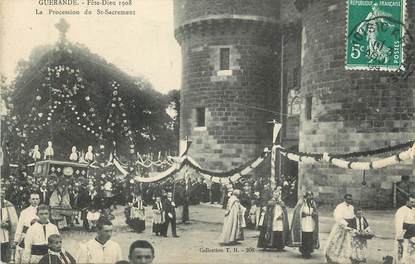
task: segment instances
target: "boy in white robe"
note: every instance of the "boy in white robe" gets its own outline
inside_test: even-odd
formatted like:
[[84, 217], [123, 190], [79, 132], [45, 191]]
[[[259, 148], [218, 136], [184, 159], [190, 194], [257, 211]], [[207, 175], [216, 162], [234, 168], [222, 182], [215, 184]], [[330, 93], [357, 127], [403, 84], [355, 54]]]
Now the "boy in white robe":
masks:
[[43, 256], [48, 253], [48, 237], [53, 234], [59, 234], [57, 227], [53, 224], [49, 222], [50, 209], [48, 205], [39, 205], [37, 209], [37, 215], [39, 219], [37, 222], [30, 226], [27, 232], [25, 239], [25, 245], [22, 258], [22, 263], [38, 263]]

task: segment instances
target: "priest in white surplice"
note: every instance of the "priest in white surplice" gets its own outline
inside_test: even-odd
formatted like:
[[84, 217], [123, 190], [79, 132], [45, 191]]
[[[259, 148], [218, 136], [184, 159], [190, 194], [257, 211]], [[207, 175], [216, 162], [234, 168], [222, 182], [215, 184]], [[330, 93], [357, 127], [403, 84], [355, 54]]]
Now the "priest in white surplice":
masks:
[[344, 197], [344, 202], [338, 204], [334, 211], [334, 217], [336, 222], [332, 229], [330, 234], [328, 238], [328, 242], [326, 247], [325, 254], [327, 263], [350, 263], [350, 258], [352, 253], [351, 244], [351, 228], [347, 227], [349, 221], [355, 217], [354, 210], [352, 203], [352, 195], [347, 193]]
[[40, 197], [38, 193], [31, 193], [29, 201], [30, 205], [21, 212], [20, 215], [17, 226], [14, 240], [16, 244], [15, 263], [21, 263], [21, 259], [24, 248], [24, 242], [25, 236], [29, 227], [36, 222], [37, 218], [37, 208], [40, 201]]
[[406, 205], [398, 209], [395, 215], [395, 236], [396, 240], [395, 247], [395, 264], [410, 264], [415, 263], [415, 202], [415, 198], [410, 197]]
[[112, 233], [113, 227], [111, 221], [105, 218], [98, 219], [97, 228], [97, 236], [84, 244], [81, 245], [81, 249], [77, 259], [77, 263], [103, 263], [101, 264], [108, 263], [114, 264], [122, 259], [122, 253], [119, 244], [111, 240]]

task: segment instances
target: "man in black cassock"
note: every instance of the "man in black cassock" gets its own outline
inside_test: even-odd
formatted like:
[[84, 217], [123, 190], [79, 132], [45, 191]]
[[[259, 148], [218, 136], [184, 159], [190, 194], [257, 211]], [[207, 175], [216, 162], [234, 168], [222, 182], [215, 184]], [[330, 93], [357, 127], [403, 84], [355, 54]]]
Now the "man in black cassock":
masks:
[[173, 200], [172, 196], [172, 192], [168, 192], [167, 195], [166, 199], [164, 201], [164, 205], [163, 205], [165, 212], [164, 210], [165, 216], [165, 224], [162, 236], [166, 237], [169, 224], [171, 224], [172, 236], [175, 237], [180, 237], [177, 235], [176, 228], [176, 214], [175, 210], [176, 206]]

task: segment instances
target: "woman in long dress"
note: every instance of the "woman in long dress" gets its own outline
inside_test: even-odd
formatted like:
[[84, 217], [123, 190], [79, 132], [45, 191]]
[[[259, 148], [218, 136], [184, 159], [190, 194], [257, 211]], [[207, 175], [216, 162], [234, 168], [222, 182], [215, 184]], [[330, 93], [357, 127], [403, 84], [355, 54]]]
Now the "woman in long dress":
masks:
[[273, 193], [273, 197], [268, 201], [262, 225], [260, 229], [260, 233], [257, 245], [258, 248], [267, 249], [275, 249], [278, 251], [283, 251], [285, 246], [289, 244], [291, 240], [290, 238], [288, 216], [286, 208], [281, 198], [281, 189], [277, 187], [277, 190]]

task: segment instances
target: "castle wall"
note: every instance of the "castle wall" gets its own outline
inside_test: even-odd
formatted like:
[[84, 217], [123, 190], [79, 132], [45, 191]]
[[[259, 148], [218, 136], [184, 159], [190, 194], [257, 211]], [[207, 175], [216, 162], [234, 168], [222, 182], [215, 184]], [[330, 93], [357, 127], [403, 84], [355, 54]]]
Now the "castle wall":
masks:
[[205, 1], [183, 0], [174, 0], [174, 16], [176, 28], [181, 25], [197, 20], [208, 19], [212, 19], [222, 17], [244, 18], [253, 20], [257, 19], [276, 20], [280, 17], [280, 6], [279, 1], [271, 0], [258, 0], [254, 1], [248, 0], [211, 0]]
[[[302, 10], [303, 37], [302, 42], [302, 78], [301, 82], [302, 108], [300, 123], [300, 151], [309, 152], [319, 152], [340, 153], [369, 150], [408, 141], [415, 138], [415, 88], [413, 75], [406, 81], [392, 83], [388, 81], [389, 72], [346, 71], [344, 66], [345, 54], [345, 31], [346, 1], [334, 2], [329, 0], [311, 1], [299, 0]], [[411, 181], [415, 181], [412, 162], [408, 162], [383, 169], [367, 171], [366, 176], [367, 185], [362, 185], [362, 171], [343, 169], [327, 164], [305, 165], [300, 163], [299, 168], [300, 185], [312, 189], [323, 203], [338, 203], [345, 193], [351, 193], [362, 206], [379, 207], [392, 205], [392, 183], [400, 180], [402, 175], [411, 175]], [[312, 96], [311, 119], [307, 119], [305, 114], [306, 100], [308, 96]], [[415, 12], [413, 0], [408, 6], [408, 15]], [[410, 32], [414, 32], [413, 16], [410, 21]]]
[[[267, 146], [271, 144], [272, 125], [264, 123], [272, 119], [270, 114], [254, 108], [271, 108], [272, 103], [278, 102], [278, 96], [273, 88], [277, 82], [276, 67], [273, 50], [268, 41], [257, 39], [251, 35], [241, 34], [225, 37], [221, 35], [208, 37], [197, 34], [192, 34], [191, 38], [182, 44], [183, 55], [183, 74], [181, 94], [181, 111], [180, 138], [189, 137], [193, 142], [189, 154], [198, 160], [207, 168], [217, 170], [229, 170], [255, 157]], [[231, 51], [230, 58], [230, 71], [222, 76], [218, 68], [219, 58], [219, 51], [220, 47], [229, 47]], [[196, 114], [195, 109], [199, 107], [206, 107], [206, 127], [196, 127]]]
[[[258, 156], [272, 142], [272, 124], [267, 124], [274, 116], [265, 110], [278, 109], [279, 102], [278, 85], [279, 76], [277, 56], [278, 42], [278, 26], [275, 19], [279, 14], [278, 5], [273, 1], [257, 1], [255, 5], [249, 0], [233, 5], [227, 1], [187, 1], [179, 0], [175, 2], [176, 39], [181, 43], [183, 60], [181, 101], [180, 139], [187, 137], [193, 141], [189, 154], [197, 160], [205, 168], [219, 171], [232, 169]], [[230, 48], [229, 70], [220, 70], [220, 48]], [[198, 127], [196, 108], [205, 107], [206, 114], [205, 127]]]

